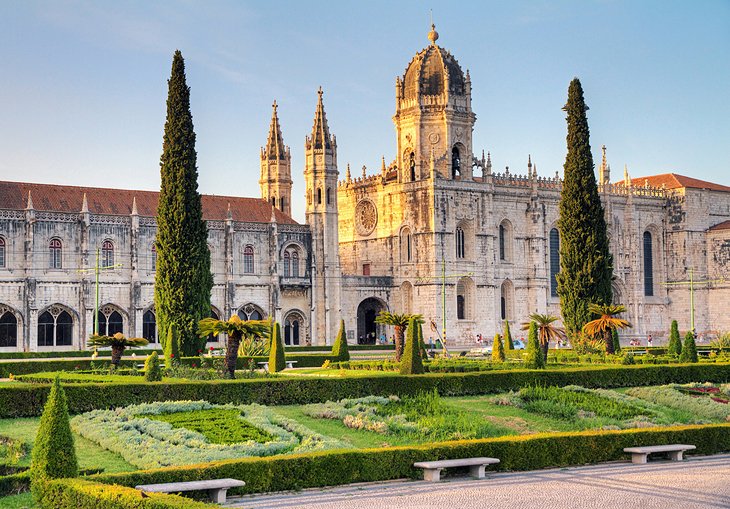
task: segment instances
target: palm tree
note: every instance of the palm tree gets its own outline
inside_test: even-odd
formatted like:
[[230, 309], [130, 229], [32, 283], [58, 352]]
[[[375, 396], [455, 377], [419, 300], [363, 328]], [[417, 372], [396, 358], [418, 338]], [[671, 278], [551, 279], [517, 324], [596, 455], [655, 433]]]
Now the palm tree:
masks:
[[224, 332], [228, 337], [225, 360], [226, 370], [230, 378], [235, 378], [235, 371], [239, 348], [242, 338], [269, 338], [271, 327], [271, 320], [253, 320], [243, 321], [237, 314], [233, 314], [229, 320], [224, 321], [213, 318], [205, 318], [199, 321], [198, 330], [199, 337], [216, 336]]
[[421, 314], [396, 314], [385, 311], [381, 311], [374, 321], [379, 324], [394, 326], [395, 332], [396, 362], [399, 362], [403, 353], [404, 347], [404, 336], [410, 320], [413, 319], [420, 324], [425, 323]]
[[552, 324], [559, 318], [551, 315], [534, 313], [529, 316], [530, 321], [522, 323], [521, 330], [529, 330], [531, 322], [535, 322], [538, 329], [538, 337], [541, 349], [545, 360], [547, 361], [547, 356], [550, 340], [555, 341], [566, 338], [566, 332], [564, 328]]
[[146, 346], [149, 342], [143, 338], [128, 338], [119, 332], [111, 336], [94, 334], [90, 336], [86, 346], [93, 347], [111, 347], [112, 356], [111, 359], [111, 364], [116, 368], [119, 364], [125, 348], [132, 348]]
[[617, 317], [616, 315], [626, 312], [626, 308], [622, 305], [602, 304], [589, 304], [588, 310], [592, 313], [600, 317], [587, 323], [583, 327], [583, 332], [591, 336], [602, 335], [606, 346], [606, 352], [610, 354], [614, 354], [612, 335], [613, 330], [621, 329], [631, 327], [631, 324], [626, 320]]

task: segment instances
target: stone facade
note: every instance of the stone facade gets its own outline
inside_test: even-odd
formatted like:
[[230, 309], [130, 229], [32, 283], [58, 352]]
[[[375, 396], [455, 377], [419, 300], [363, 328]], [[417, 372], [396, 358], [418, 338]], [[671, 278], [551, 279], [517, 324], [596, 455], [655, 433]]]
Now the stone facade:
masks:
[[[338, 182], [337, 140], [328, 127], [320, 88], [311, 135], [305, 138], [306, 225], [298, 225], [290, 216], [292, 186], [290, 150], [283, 143], [275, 102], [266, 146], [261, 149], [261, 199], [203, 196], [204, 216], [208, 223], [214, 286], [212, 293], [213, 312], [220, 316], [273, 317], [283, 323], [287, 344], [331, 344], [342, 317], [350, 340], [372, 341], [393, 332], [373, 322], [379, 310], [422, 314], [427, 320], [427, 337], [446, 334], [448, 344], [468, 346], [478, 333], [488, 338], [501, 329], [504, 318], [516, 325], [533, 312], [560, 314], [554, 278], [559, 268], [558, 205], [562, 183], [559, 176], [540, 176], [529, 155], [524, 174], [493, 170], [489, 154], [475, 155], [472, 135], [477, 117], [471, 108], [471, 79], [449, 52], [436, 44], [438, 36], [434, 28], [429, 35], [430, 45], [416, 55], [396, 82], [396, 155], [374, 174], [353, 177], [348, 165], [344, 179]], [[0, 187], [0, 351], [81, 349], [93, 328], [95, 293], [94, 268], [98, 248], [103, 265], [115, 265], [99, 273], [101, 326], [156, 340], [153, 311], [155, 213], [158, 193], [1, 182]], [[664, 336], [674, 318], [685, 331], [692, 326], [691, 293], [694, 301], [694, 326], [698, 332], [730, 331], [730, 319], [723, 306], [730, 298], [730, 187], [669, 173], [631, 180], [626, 169], [622, 181], [612, 182], [605, 147], [597, 174], [614, 258], [614, 301], [626, 305], [633, 327], [630, 334]], [[685, 282], [694, 279], [693, 293]]]

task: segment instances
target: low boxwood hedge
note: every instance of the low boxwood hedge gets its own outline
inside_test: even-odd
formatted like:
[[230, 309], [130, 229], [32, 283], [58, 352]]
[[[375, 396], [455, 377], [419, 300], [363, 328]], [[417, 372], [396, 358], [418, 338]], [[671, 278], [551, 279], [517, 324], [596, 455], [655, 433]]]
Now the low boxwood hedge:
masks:
[[175, 495], [147, 492], [143, 495], [141, 491], [128, 487], [110, 485], [78, 479], [58, 479], [47, 483], [43, 490], [42, 500], [39, 505], [44, 509], [208, 509], [219, 506], [196, 501]]
[[[671, 383], [709, 382], [722, 383], [730, 382], [730, 364], [706, 364], [580, 367], [557, 370], [515, 370], [469, 373], [410, 375], [384, 375], [369, 377], [299, 378], [166, 382], [97, 383], [91, 384], [78, 383], [65, 385], [70, 413], [80, 413], [101, 408], [111, 408], [146, 402], [174, 400], [205, 400], [217, 404], [234, 403], [239, 404], [258, 403], [268, 405], [302, 404], [373, 395], [387, 396], [393, 394], [401, 396], [437, 389], [440, 394], [446, 396], [487, 394], [515, 390], [528, 385], [580, 385], [587, 388], [604, 388], [661, 385]], [[0, 418], [35, 416], [40, 415], [51, 386], [44, 384], [0, 386]]]
[[8, 475], [0, 476], [0, 497], [12, 495], [23, 492], [28, 491], [30, 486], [30, 471], [26, 469], [17, 473]]
[[181, 467], [91, 476], [90, 479], [106, 483], [128, 486], [143, 484], [222, 478], [235, 478], [247, 482], [245, 487], [233, 491], [239, 493], [260, 493], [385, 480], [420, 476], [422, 471], [413, 467], [413, 462], [474, 457], [499, 457], [498, 470], [519, 471], [596, 463], [629, 458], [623, 451], [624, 447], [678, 443], [697, 445], [696, 454], [711, 454], [730, 451], [730, 424], [712, 425], [608, 431], [599, 431], [512, 436], [489, 439], [436, 443], [417, 446], [396, 447], [362, 450], [332, 451], [261, 458], [249, 458]]

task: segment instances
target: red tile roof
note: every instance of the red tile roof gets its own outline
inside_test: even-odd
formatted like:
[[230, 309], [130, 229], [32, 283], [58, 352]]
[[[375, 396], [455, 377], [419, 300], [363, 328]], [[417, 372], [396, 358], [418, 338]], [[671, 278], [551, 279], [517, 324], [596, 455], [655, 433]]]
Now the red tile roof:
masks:
[[[39, 184], [20, 182], [0, 181], [0, 209], [22, 210], [26, 208], [30, 191], [34, 210], [42, 211], [78, 213], [82, 210], [83, 195], [86, 194], [89, 211], [96, 214], [131, 215], [133, 201], [135, 198], [139, 216], [155, 217], [159, 193], [148, 191]], [[273, 206], [260, 198], [233, 197], [210, 195], [202, 195], [203, 217], [207, 220], [226, 220], [229, 203], [234, 221], [264, 223], [270, 222]], [[277, 224], [298, 224], [295, 220], [276, 208], [275, 215]]]
[[722, 222], [711, 227], [708, 229], [711, 231], [730, 230], [730, 220], [729, 220]]
[[[701, 180], [673, 173], [668, 173], [644, 177], [632, 178], [631, 179], [634, 186], [642, 186], [648, 181], [649, 186], [660, 188], [664, 186], [668, 189], [686, 188], [705, 189], [716, 191], [730, 192], [730, 187]], [[618, 184], [620, 184], [624, 181], [619, 181]]]

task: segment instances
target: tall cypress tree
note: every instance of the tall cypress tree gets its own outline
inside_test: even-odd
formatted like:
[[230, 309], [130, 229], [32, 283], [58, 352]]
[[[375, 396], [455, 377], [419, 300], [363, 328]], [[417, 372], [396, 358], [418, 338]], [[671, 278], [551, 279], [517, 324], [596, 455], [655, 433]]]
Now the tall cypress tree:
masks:
[[174, 322], [178, 328], [181, 353], [185, 355], [195, 355], [198, 349], [203, 348], [206, 340], [196, 337], [197, 326], [200, 319], [210, 316], [210, 293], [212, 286], [212, 276], [210, 270], [210, 255], [207, 244], [207, 227], [202, 217], [201, 197], [198, 192], [195, 141], [195, 136], [190, 108], [190, 90], [186, 83], [184, 61], [179, 49], [173, 56], [171, 77], [168, 82], [167, 117], [164, 130], [163, 151], [161, 158], [161, 188], [157, 213], [157, 265], [155, 287], [155, 311], [161, 339], [166, 340], [168, 325]]
[[592, 317], [587, 304], [610, 304], [612, 300], [612, 257], [610, 253], [603, 207], [598, 193], [589, 139], [589, 130], [586, 113], [588, 109], [584, 101], [583, 92], [579, 79], [574, 78], [569, 86], [567, 103], [564, 108], [567, 118], [567, 154], [564, 169], [564, 178], [559, 210], [558, 224], [561, 236], [560, 249], [560, 271], [557, 276], [558, 288], [564, 325], [570, 337], [574, 337]]

